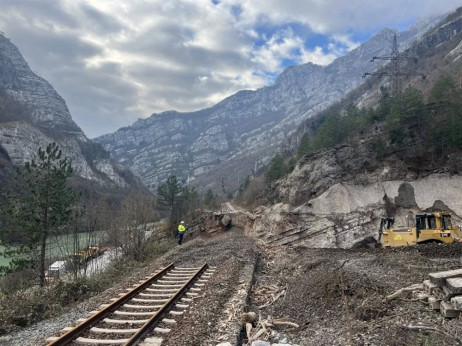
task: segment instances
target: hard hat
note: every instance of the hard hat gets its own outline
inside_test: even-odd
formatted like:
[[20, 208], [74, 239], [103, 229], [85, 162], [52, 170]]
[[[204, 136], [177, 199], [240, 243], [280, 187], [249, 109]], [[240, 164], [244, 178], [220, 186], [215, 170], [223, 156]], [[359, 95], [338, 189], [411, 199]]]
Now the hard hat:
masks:
[[184, 221], [181, 221], [181, 224], [184, 224]]

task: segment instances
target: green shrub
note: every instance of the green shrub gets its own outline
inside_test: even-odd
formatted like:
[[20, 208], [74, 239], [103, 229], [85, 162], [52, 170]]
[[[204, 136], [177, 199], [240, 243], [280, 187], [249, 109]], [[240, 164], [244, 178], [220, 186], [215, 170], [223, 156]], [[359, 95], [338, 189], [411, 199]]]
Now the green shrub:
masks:
[[174, 239], [170, 238], [168, 240], [159, 242], [153, 242], [150, 248], [150, 257], [158, 257], [164, 254], [174, 247], [175, 245], [176, 247], [176, 242]]
[[50, 296], [51, 299], [56, 299], [59, 303], [63, 305], [68, 305], [80, 301], [82, 301], [102, 291], [104, 286], [101, 281], [86, 277], [78, 277], [76, 281], [68, 282], [58, 281], [51, 291]]
[[379, 156], [384, 154], [386, 146], [385, 142], [380, 138], [375, 138], [375, 139], [371, 141], [372, 150]]
[[265, 173], [265, 179], [270, 182], [274, 181], [281, 178], [282, 177], [286, 174], [286, 168], [283, 157], [281, 155], [277, 154], [272, 160], [266, 172]]

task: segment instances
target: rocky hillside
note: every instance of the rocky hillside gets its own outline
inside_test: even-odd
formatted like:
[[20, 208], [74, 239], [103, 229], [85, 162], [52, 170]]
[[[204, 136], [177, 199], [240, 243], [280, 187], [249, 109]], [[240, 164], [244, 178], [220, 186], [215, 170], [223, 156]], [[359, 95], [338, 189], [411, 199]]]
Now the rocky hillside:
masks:
[[[462, 24], [462, 7], [451, 14], [438, 25], [421, 38], [406, 51], [406, 56], [418, 58], [417, 63], [412, 59], [403, 61], [402, 68], [403, 71], [409, 71], [410, 75], [401, 77], [399, 84], [402, 90], [410, 86], [423, 91], [425, 95], [428, 95], [431, 88], [436, 80], [443, 74], [457, 77], [461, 70], [461, 66], [460, 55], [462, 51], [462, 44], [460, 41], [460, 36]], [[376, 80], [376, 77], [369, 77], [369, 81], [376, 83], [365, 85], [359, 93], [359, 98], [354, 95], [352, 101], [356, 103], [361, 107], [376, 107], [381, 97], [380, 87], [390, 88], [391, 80], [387, 77]], [[425, 79], [421, 79], [421, 74], [425, 75]]]
[[[261, 237], [275, 244], [302, 244], [312, 247], [349, 247], [366, 236], [377, 236], [380, 217], [386, 214], [395, 216], [397, 225], [407, 225], [409, 212], [428, 210], [448, 210], [453, 212], [456, 224], [462, 219], [462, 200], [460, 196], [462, 189], [462, 150], [461, 146], [432, 149], [432, 140], [430, 136], [419, 137], [416, 132], [424, 133], [427, 127], [433, 126], [439, 114], [430, 106], [430, 115], [416, 123], [409, 123], [403, 145], [399, 147], [388, 141], [380, 152], [375, 147], [377, 139], [384, 140], [387, 123], [376, 124], [342, 144], [329, 149], [305, 155], [298, 162], [293, 172], [286, 178], [273, 185], [272, 204], [257, 209], [255, 220], [248, 229], [250, 233]], [[428, 71], [431, 81], [439, 73], [447, 74], [462, 70], [462, 7], [411, 47], [409, 53], [419, 57], [417, 71]], [[404, 83], [413, 85], [414, 80], [411, 75]], [[368, 98], [369, 92], [356, 98], [362, 100]], [[456, 88], [458, 95], [462, 95], [460, 87]], [[380, 81], [373, 88], [378, 89]]]
[[[208, 187], [218, 190], [224, 184], [229, 192], [235, 190], [245, 177], [268, 163], [278, 149], [293, 133], [302, 120], [323, 109], [360, 84], [363, 73], [379, 66], [380, 62], [370, 63], [371, 56], [389, 54], [394, 31], [388, 29], [384, 29], [359, 47], [325, 67], [310, 63], [286, 69], [272, 86], [265, 87], [256, 91], [241, 91], [210, 108], [190, 113], [167, 112], [153, 115], [147, 119], [140, 119], [130, 126], [122, 128], [114, 133], [99, 137], [95, 140], [102, 144], [116, 160], [130, 168], [152, 191], [169, 176], [174, 175], [204, 191]], [[435, 21], [420, 22], [401, 34], [400, 40], [402, 49], [409, 47], [414, 40], [425, 32]]]
[[[65, 155], [71, 158], [75, 174], [79, 177], [106, 187], [128, 187], [132, 179], [130, 174], [115, 166], [108, 154], [100, 145], [90, 141], [72, 119], [65, 102], [47, 81], [33, 73], [19, 51], [7, 38], [0, 34], [0, 166], [3, 172], [11, 171], [13, 166], [21, 165], [35, 157], [38, 147], [44, 147], [49, 143], [54, 141], [58, 143], [63, 150]], [[0, 173], [0, 179], [5, 180], [6, 176]], [[126, 176], [127, 180], [122, 175]]]

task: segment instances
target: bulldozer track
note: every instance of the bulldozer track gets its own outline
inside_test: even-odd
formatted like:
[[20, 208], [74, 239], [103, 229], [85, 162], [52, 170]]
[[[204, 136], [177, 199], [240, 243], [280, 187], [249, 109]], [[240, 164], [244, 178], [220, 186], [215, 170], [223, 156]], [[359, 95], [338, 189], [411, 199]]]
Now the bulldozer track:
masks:
[[[101, 310], [94, 312], [89, 318], [79, 321], [78, 326], [65, 328], [63, 336], [47, 338], [48, 346], [73, 345], [135, 345], [143, 341], [147, 334], [161, 335], [170, 331], [169, 326], [176, 323], [175, 316], [182, 315], [194, 298], [198, 296], [203, 287], [215, 270], [206, 263], [200, 267], [194, 268], [176, 267], [173, 263], [132, 287], [127, 289], [128, 293], [122, 293], [116, 298], [111, 299], [113, 303], [101, 305]], [[162, 337], [153, 337], [143, 343], [147, 345], [161, 345]]]

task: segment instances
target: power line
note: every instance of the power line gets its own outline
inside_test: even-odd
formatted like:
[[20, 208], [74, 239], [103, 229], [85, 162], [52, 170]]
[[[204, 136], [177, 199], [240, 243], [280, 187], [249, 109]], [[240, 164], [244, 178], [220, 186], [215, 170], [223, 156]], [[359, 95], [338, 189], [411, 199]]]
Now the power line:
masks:
[[418, 59], [399, 52], [396, 32], [394, 35], [391, 55], [387, 56], [376, 56], [372, 57], [371, 62], [373, 62], [376, 60], [390, 60], [390, 65], [378, 72], [369, 73], [369, 72], [364, 73], [363, 78], [367, 76], [375, 76], [379, 78], [387, 76], [392, 78], [392, 95], [398, 95], [400, 92], [400, 77], [414, 75], [419, 75], [424, 79], [427, 77], [424, 75], [419, 73], [415, 73], [401, 67], [400, 65], [402, 61], [412, 60], [415, 63], [417, 63]]
[[419, 17], [421, 17], [423, 14], [426, 8], [427, 7], [430, 0], [426, 0], [424, 6], [422, 6]]
[[405, 9], [406, 9], [408, 0], [404, 0], [402, 3], [398, 12], [398, 14], [395, 18], [395, 20], [393, 24], [393, 27], [397, 27], [399, 21], [404, 13]]

